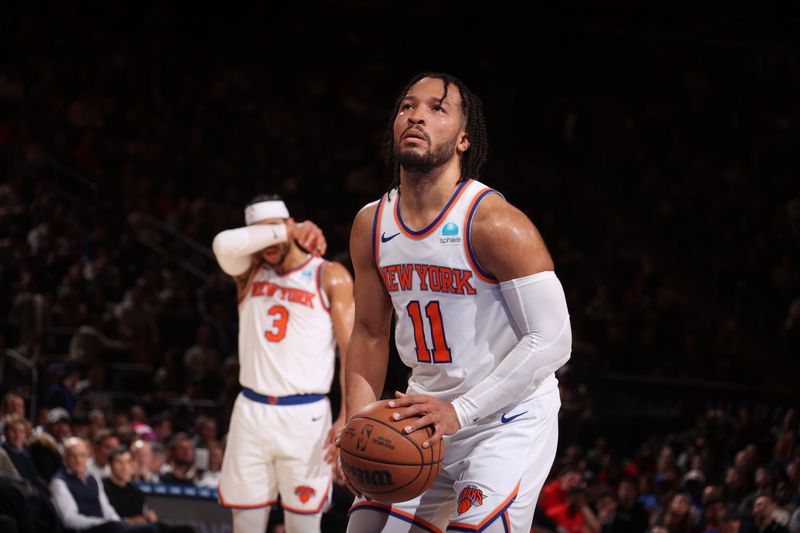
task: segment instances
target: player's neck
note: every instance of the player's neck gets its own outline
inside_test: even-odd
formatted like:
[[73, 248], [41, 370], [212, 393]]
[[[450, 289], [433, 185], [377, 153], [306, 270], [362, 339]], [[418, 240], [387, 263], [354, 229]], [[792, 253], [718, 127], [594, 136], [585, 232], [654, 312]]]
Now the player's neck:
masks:
[[281, 263], [272, 268], [279, 274], [283, 274], [298, 267], [310, 258], [310, 254], [301, 249], [297, 245], [292, 245], [289, 252]]
[[401, 208], [405, 218], [416, 216], [424, 218], [427, 214], [431, 214], [435, 217], [450, 199], [458, 185], [460, 174], [460, 168], [457, 160], [455, 165], [448, 165], [434, 169], [426, 173], [408, 173], [401, 169], [400, 180], [400, 196]]

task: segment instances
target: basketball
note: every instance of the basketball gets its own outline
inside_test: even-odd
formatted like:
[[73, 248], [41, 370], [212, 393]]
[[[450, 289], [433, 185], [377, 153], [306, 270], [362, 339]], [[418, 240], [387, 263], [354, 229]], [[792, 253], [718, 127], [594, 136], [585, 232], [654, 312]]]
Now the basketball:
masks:
[[426, 490], [438, 476], [444, 455], [444, 448], [442, 440], [426, 449], [422, 447], [423, 442], [433, 434], [432, 427], [425, 427], [407, 435], [402, 429], [418, 417], [412, 417], [396, 421], [390, 416], [399, 410], [387, 407], [389, 400], [382, 400], [369, 404], [352, 417], [341, 433], [340, 442], [340, 458], [342, 470], [350, 484], [368, 498], [387, 503], [403, 502], [414, 498]]

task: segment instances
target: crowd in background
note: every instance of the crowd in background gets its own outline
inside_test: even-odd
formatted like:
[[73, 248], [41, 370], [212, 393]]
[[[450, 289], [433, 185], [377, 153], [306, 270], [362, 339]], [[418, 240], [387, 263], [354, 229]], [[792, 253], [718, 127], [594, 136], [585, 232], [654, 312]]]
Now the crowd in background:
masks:
[[[331, 257], [346, 263], [350, 222], [360, 206], [379, 197], [389, 182], [379, 149], [396, 92], [424, 61], [407, 61], [405, 53], [430, 54], [433, 43], [408, 43], [385, 17], [354, 12], [346, 28], [252, 5], [224, 22], [200, 10], [185, 18], [178, 7], [144, 3], [134, 15], [114, 3], [92, 12], [62, 2], [46, 13], [16, 6], [0, 24], [0, 43], [10, 51], [0, 76], [0, 344], [36, 365], [38, 382], [14, 359], [4, 359], [2, 393], [12, 392], [3, 408], [32, 445], [48, 433], [61, 454], [65, 438], [78, 435], [92, 446], [90, 466], [108, 474], [108, 456], [119, 445], [132, 451], [133, 478], [215, 486], [230, 410], [238, 391], [236, 289], [211, 260], [186, 242], [208, 248], [214, 233], [243, 224], [242, 205], [258, 193], [281, 193], [296, 219], [312, 219], [326, 232]], [[735, 394], [716, 407], [709, 392], [662, 425], [619, 437], [611, 429], [631, 422], [609, 406], [609, 379], [697, 381], [732, 390], [794, 390], [800, 365], [800, 151], [800, 71], [792, 48], [733, 46], [676, 36], [664, 42], [630, 31], [598, 35], [566, 29], [555, 44], [546, 38], [555, 29], [520, 18], [484, 47], [445, 65], [483, 97], [489, 125], [490, 157], [483, 179], [529, 215], [546, 239], [567, 294], [575, 342], [572, 361], [561, 371], [564, 429], [550, 493], [537, 516], [539, 527], [572, 531], [723, 530], [725, 520], [752, 525], [756, 500], [796, 533], [800, 447], [795, 394], [763, 409]], [[751, 38], [770, 38], [762, 18], [748, 18]], [[387, 392], [402, 387], [406, 372], [397, 364], [390, 375]], [[729, 11], [717, 29], [734, 32], [743, 14]], [[20, 466], [17, 473], [46, 479], [52, 472]], [[628, 398], [654, 400], [628, 390]]]

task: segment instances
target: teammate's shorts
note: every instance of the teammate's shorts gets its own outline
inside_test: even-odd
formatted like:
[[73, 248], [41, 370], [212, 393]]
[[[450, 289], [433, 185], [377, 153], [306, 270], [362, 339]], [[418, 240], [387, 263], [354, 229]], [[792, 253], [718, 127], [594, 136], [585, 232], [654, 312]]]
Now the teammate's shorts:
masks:
[[[351, 509], [347, 532], [358, 533], [425, 531], [431, 532], [456, 531], [528, 532], [530, 528], [538, 496], [551, 468], [557, 448], [560, 399], [558, 387], [492, 416], [445, 439], [445, 464], [439, 476], [424, 494], [410, 501], [391, 505], [357, 498]], [[383, 528], [376, 528], [376, 516], [372, 513], [382, 513], [388, 517]]]
[[314, 402], [295, 405], [272, 405], [253, 400], [240, 393], [234, 405], [224, 456], [218, 493], [220, 503], [227, 507], [244, 509], [261, 507], [274, 504], [279, 493], [282, 507], [287, 511], [304, 514], [312, 514], [325, 511], [330, 501], [332, 477], [331, 466], [324, 459], [324, 443], [331, 426], [330, 404], [326, 397]]

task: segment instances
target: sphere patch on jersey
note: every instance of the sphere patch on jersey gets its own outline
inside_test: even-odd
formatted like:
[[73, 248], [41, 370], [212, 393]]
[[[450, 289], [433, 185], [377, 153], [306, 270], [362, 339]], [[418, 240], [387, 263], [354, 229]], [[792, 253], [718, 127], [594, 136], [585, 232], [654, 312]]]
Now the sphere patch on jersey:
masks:
[[442, 235], [447, 236], [457, 235], [459, 231], [458, 226], [454, 223], [450, 222], [446, 224], [445, 224], [442, 230]]

